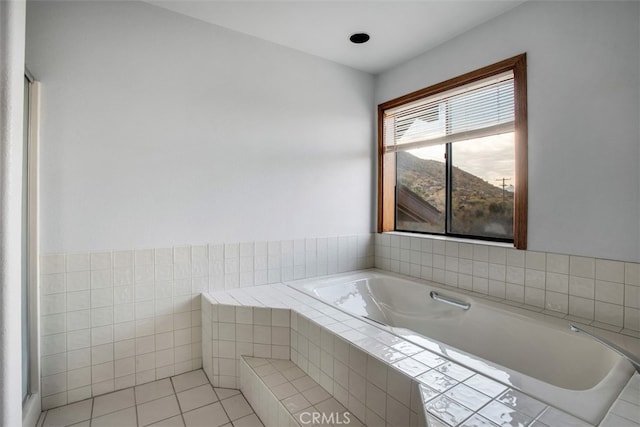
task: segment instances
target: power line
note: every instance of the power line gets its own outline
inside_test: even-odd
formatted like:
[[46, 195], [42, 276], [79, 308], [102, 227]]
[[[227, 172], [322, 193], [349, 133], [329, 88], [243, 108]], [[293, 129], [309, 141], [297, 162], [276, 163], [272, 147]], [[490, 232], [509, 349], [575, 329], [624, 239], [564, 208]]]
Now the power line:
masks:
[[497, 181], [502, 181], [502, 186], [501, 184], [502, 190], [502, 203], [504, 207], [505, 201], [505, 190], [507, 186], [506, 181], [510, 181], [512, 179], [510, 178], [504, 177], [502, 178], [494, 180]]

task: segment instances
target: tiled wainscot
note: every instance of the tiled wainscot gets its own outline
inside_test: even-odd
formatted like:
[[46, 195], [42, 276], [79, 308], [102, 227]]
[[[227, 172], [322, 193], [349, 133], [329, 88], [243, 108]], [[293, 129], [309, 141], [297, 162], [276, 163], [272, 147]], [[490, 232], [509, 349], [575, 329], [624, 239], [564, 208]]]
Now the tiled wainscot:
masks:
[[[359, 269], [373, 267], [373, 234], [262, 242], [230, 243], [150, 249], [42, 255], [40, 268], [42, 397], [43, 409], [48, 409], [107, 393], [202, 368], [200, 294], [204, 292], [262, 285]], [[280, 350], [283, 357], [288, 357], [288, 343]], [[257, 339], [262, 338], [258, 328]]]
[[[285, 282], [374, 267], [441, 284], [538, 316], [567, 319], [631, 338], [640, 337], [640, 269], [637, 263], [511, 249], [503, 246], [397, 234], [365, 235], [279, 241], [217, 244], [152, 249], [45, 255], [41, 257], [41, 332], [43, 409], [48, 409], [202, 368], [214, 387], [240, 388], [240, 356], [291, 361], [332, 399], [367, 425], [424, 425], [428, 419], [430, 425], [501, 425], [504, 416], [536, 427], [586, 424], [560, 411], [281, 284]], [[640, 425], [637, 374], [611, 409], [601, 426]]]

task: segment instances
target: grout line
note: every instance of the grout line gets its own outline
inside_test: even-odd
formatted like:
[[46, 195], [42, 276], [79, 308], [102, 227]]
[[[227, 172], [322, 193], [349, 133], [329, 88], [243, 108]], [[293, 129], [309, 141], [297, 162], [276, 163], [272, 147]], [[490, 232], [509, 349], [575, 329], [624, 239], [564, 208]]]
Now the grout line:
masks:
[[186, 422], [184, 418], [184, 414], [181, 407], [180, 402], [177, 396], [177, 395], [173, 381], [173, 379], [175, 376], [171, 377], [169, 377], [169, 381], [173, 390], [178, 406], [180, 412], [180, 416], [184, 425], [186, 426]]
[[139, 424], [138, 415], [138, 407], [136, 395], [135, 390], [135, 386], [134, 386], [132, 387], [131, 387], [133, 391], [134, 404], [136, 421], [136, 426], [140, 425]]
[[91, 411], [89, 421], [90, 419], [90, 425], [92, 424], [94, 409], [95, 402], [95, 398], [92, 397], [91, 400]]
[[[233, 424], [233, 421], [229, 415], [226, 408], [225, 407], [223, 403], [223, 400], [219, 399], [219, 401], [220, 405], [223, 410], [223, 411], [227, 417], [229, 421], [229, 423]], [[215, 391], [214, 389], [214, 393], [219, 397]], [[253, 411], [253, 408], [252, 409]]]

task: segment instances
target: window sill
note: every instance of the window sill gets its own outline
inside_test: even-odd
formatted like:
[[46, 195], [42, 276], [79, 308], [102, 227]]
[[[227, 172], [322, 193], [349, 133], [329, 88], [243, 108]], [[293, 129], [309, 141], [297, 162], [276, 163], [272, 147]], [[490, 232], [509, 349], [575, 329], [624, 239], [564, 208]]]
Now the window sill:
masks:
[[436, 235], [428, 234], [422, 234], [406, 232], [393, 231], [391, 232], [385, 232], [379, 234], [388, 235], [403, 236], [422, 239], [427, 239], [472, 244], [477, 244], [495, 247], [508, 248], [514, 249], [513, 243], [491, 241], [478, 239], [464, 238], [457, 237]]

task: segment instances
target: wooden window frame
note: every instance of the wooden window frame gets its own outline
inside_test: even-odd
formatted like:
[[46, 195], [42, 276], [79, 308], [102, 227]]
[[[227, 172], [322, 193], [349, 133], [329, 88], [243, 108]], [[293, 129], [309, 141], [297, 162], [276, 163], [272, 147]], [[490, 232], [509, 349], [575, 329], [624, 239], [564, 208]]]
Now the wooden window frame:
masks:
[[384, 111], [393, 108], [415, 101], [508, 71], [512, 71], [514, 76], [514, 96], [515, 130], [514, 134], [515, 152], [515, 173], [516, 179], [514, 201], [513, 246], [518, 249], [526, 249], [527, 245], [528, 182], [528, 141], [527, 98], [526, 53], [519, 55], [462, 75], [394, 99], [378, 105], [378, 233], [395, 231], [395, 191], [396, 181], [395, 160], [396, 156], [395, 152], [384, 153]]

